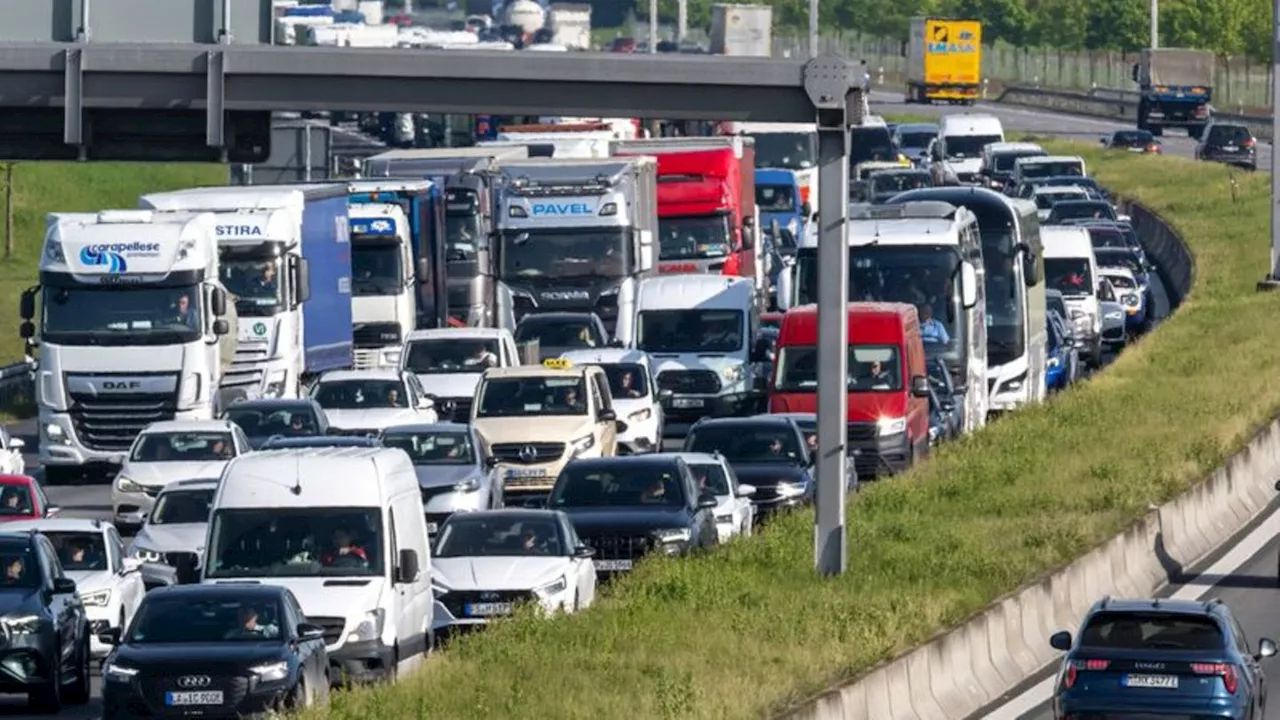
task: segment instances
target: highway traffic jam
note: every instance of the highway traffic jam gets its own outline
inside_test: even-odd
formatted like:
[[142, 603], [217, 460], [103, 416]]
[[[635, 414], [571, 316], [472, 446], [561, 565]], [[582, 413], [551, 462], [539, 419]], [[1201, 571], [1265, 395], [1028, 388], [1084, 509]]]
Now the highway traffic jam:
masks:
[[[531, 605], [548, 613], [583, 611], [617, 577], [651, 557], [679, 557], [750, 535], [777, 513], [803, 508], [814, 500], [816, 431], [817, 139], [813, 126], [725, 124], [708, 135], [648, 138], [631, 121], [573, 119], [512, 126], [471, 148], [391, 149], [365, 160], [361, 179], [299, 185], [199, 188], [143, 195], [135, 208], [49, 215], [37, 286], [21, 297], [22, 332], [37, 358], [40, 481], [24, 473], [21, 441], [9, 440], [0, 483], [0, 564], [4, 574], [0, 692], [24, 693], [44, 713], [89, 700], [91, 675], [100, 669], [103, 717], [229, 716], [325, 704], [332, 686], [395, 679], [453, 638]], [[1007, 141], [998, 118], [957, 112], [933, 124], [890, 125], [875, 115], [854, 129], [849, 225], [848, 490], [909, 469], [937, 447], [1080, 380], [1157, 321], [1150, 294], [1154, 271], [1133, 229], [1078, 157], [1054, 156], [1032, 143]], [[105, 469], [111, 480], [109, 520], [62, 517], [44, 490]]]

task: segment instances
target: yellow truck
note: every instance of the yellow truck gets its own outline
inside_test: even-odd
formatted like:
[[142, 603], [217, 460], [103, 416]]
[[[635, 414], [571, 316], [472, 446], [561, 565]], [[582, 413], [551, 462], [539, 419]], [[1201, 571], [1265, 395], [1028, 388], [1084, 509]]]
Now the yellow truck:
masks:
[[982, 26], [980, 21], [919, 17], [911, 19], [908, 55], [906, 102], [932, 103], [938, 101], [970, 105], [978, 100], [982, 63]]

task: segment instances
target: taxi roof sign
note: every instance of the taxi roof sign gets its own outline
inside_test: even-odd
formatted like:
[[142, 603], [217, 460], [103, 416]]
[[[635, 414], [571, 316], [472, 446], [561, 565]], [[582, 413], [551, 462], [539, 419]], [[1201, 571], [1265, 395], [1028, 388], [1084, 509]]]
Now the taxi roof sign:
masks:
[[542, 364], [545, 367], [553, 369], [571, 369], [575, 366], [572, 361], [564, 358], [556, 357], [545, 359]]

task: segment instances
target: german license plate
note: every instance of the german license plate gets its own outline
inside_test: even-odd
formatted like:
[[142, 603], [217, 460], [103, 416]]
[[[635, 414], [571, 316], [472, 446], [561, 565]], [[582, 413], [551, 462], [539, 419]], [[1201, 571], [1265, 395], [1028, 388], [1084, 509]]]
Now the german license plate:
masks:
[[672, 401], [673, 407], [682, 409], [701, 408], [705, 406], [705, 400], [700, 398], [674, 398]]
[[1125, 675], [1123, 679], [1123, 686], [1133, 688], [1178, 689], [1178, 676], [1174, 675]]
[[223, 705], [224, 699], [223, 691], [193, 691], [191, 692], [166, 692], [166, 705], [171, 706]]
[[464, 614], [470, 617], [483, 617], [512, 614], [513, 606], [511, 603], [472, 603], [464, 606]]
[[632, 569], [633, 564], [631, 560], [594, 560], [594, 566], [597, 571], [628, 571]]
[[509, 479], [526, 478], [538, 478], [546, 476], [544, 470], [540, 468], [508, 468], [505, 473], [505, 477]]
[[1236, 146], [1232, 145], [1222, 147], [1223, 151], [1228, 152], [1234, 152], [1240, 149]]

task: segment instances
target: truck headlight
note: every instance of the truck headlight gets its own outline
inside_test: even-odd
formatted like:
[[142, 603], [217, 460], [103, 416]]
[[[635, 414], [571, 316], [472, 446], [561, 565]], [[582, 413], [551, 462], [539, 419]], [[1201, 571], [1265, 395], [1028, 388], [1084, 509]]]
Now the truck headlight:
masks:
[[379, 638], [382, 634], [385, 617], [385, 612], [380, 608], [366, 613], [365, 617], [346, 638], [346, 642], [360, 642], [371, 641]]
[[278, 661], [280, 662], [269, 663], [251, 667], [250, 670], [257, 678], [261, 682], [272, 682], [284, 680], [288, 677], [289, 671], [289, 664], [285, 661]]
[[480, 482], [478, 478], [473, 476], [462, 481], [454, 485], [453, 489], [455, 492], [468, 493], [477, 491], [480, 486]]
[[398, 366], [401, 358], [401, 350], [398, 348], [381, 351], [381, 358], [382, 364], [389, 366]]
[[143, 487], [122, 473], [116, 477], [116, 488], [119, 492], [126, 493], [138, 493], [143, 492]]
[[55, 423], [48, 423], [43, 426], [44, 435], [51, 444], [64, 445], [70, 444], [70, 438], [61, 426]]
[[731, 524], [733, 520], [733, 517], [730, 513], [726, 515], [715, 515], [715, 522], [718, 524]]
[[630, 422], [641, 422], [650, 419], [652, 412], [650, 408], [645, 408], [643, 409], [632, 413], [627, 416], [627, 420]]
[[741, 381], [745, 375], [744, 367], [740, 364], [723, 368], [721, 372], [721, 377], [726, 381], [730, 383], [735, 383]]
[[266, 383], [263, 392], [265, 397], [283, 397], [287, 376], [287, 371], [275, 371]]
[[109, 589], [102, 590], [81, 594], [81, 600], [84, 606], [89, 607], [104, 607], [108, 605], [111, 597], [112, 591]]
[[585, 452], [594, 447], [595, 443], [595, 438], [593, 434], [589, 434], [573, 440], [570, 444], [575, 455]]
[[905, 432], [906, 428], [906, 418], [880, 418], [877, 422], [877, 430], [879, 436], [886, 436], [898, 434]]
[[565, 591], [567, 587], [567, 579], [564, 575], [556, 580], [534, 589], [536, 594], [544, 598], [555, 596]]

